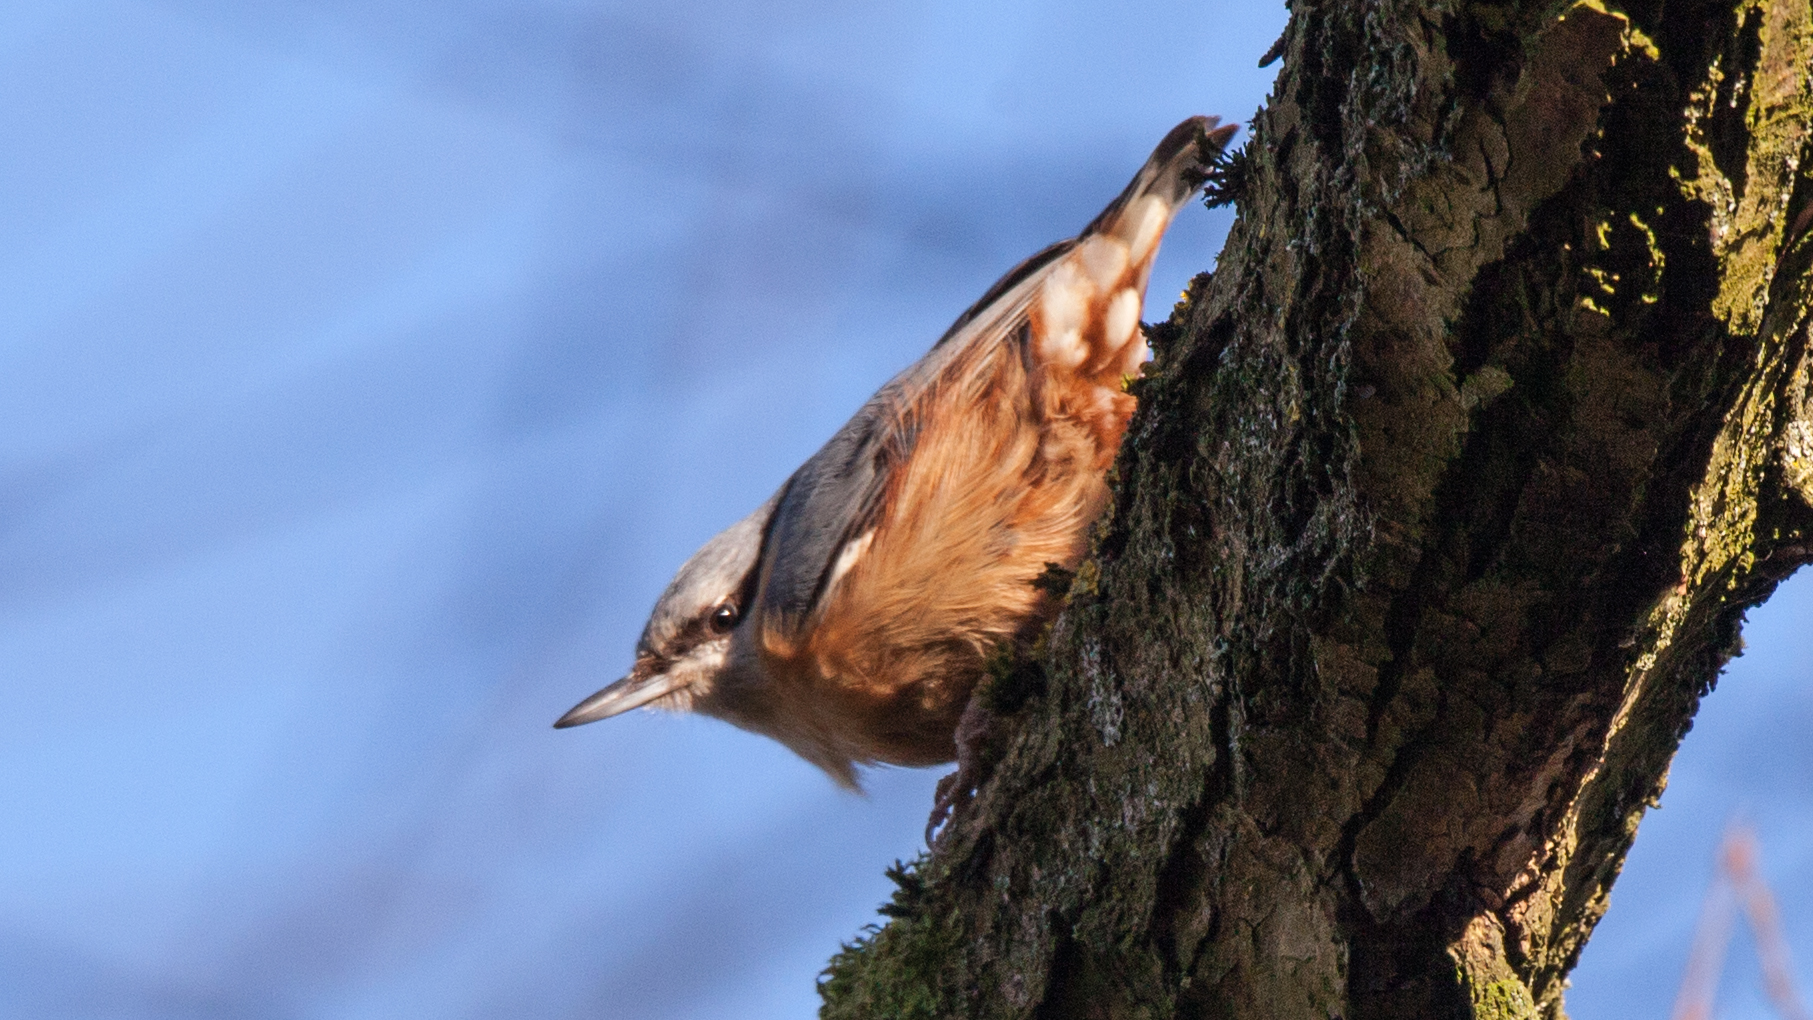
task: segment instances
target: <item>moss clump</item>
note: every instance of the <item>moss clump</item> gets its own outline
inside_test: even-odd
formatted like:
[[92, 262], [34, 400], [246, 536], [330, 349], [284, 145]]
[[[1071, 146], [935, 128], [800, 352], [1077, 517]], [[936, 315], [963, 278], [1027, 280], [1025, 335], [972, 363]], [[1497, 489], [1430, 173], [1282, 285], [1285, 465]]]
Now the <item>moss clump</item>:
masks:
[[1212, 209], [1237, 203], [1246, 192], [1251, 175], [1252, 164], [1245, 147], [1224, 152], [1209, 169], [1203, 192], [1203, 201], [1206, 207]]
[[964, 942], [959, 918], [951, 908], [935, 915], [927, 913], [931, 903], [923, 870], [927, 858], [923, 855], [908, 864], [897, 862], [886, 871], [897, 887], [890, 901], [878, 910], [892, 920], [884, 929], [871, 924], [856, 940], [843, 946], [820, 976], [821, 1020], [932, 1020], [961, 1014], [960, 995], [950, 976], [950, 961], [957, 959]]

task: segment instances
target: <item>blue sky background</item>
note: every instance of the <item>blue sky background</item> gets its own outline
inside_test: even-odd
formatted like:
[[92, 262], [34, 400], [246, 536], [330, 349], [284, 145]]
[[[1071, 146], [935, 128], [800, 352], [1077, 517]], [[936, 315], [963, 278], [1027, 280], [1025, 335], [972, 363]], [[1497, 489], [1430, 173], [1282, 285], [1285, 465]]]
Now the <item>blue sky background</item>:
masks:
[[[1272, 81], [1253, 65], [1284, 23], [1275, 4], [686, 3], [633, 4], [16, 0], [0, 9], [0, 695], [0, 1015], [22, 1018], [805, 1017], [815, 1010], [814, 975], [888, 893], [883, 866], [916, 851], [936, 772], [874, 772], [867, 799], [845, 794], [778, 746], [715, 722], [646, 714], [558, 734], [551, 719], [622, 670], [649, 604], [686, 554], [755, 504], [1011, 263], [1085, 223], [1123, 184], [1166, 128], [1198, 111], [1245, 120]], [[1576, 1020], [1665, 1012], [1720, 828], [1735, 810], [1756, 823], [1803, 967], [1813, 953], [1813, 751], [1805, 620], [1813, 587], [1797, 581], [1757, 615], [1747, 654], [1707, 706], [1576, 979]], [[1229, 217], [1197, 208], [1182, 215], [1162, 255], [1146, 317], [1159, 318], [1192, 272], [1211, 265]], [[1725, 995], [1730, 1016], [1762, 1015], [1741, 945]]]

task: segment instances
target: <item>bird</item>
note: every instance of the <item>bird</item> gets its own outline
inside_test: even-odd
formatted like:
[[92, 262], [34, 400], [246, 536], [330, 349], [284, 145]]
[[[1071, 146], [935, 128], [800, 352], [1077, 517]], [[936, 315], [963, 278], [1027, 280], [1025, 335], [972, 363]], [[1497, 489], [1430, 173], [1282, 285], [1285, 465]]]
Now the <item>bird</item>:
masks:
[[1073, 570], [1087, 553], [1089, 532], [1109, 498], [1107, 475], [1137, 403], [1128, 387], [1150, 355], [1139, 316], [1159, 242], [1182, 205], [1201, 187], [1237, 128], [1198, 115], [1170, 130], [1124, 190], [1074, 238], [1048, 246], [1009, 271], [955, 321], [926, 354], [886, 384], [759, 508], [705, 543], [677, 572], [646, 621], [628, 674], [579, 703], [554, 724], [565, 729], [645, 706], [701, 713], [775, 739], [849, 789], [860, 789], [857, 766], [932, 766], [960, 759], [958, 728], [991, 655], [1004, 646], [1032, 641], [1054, 617], [1061, 600], [1042, 579], [1052, 566]]

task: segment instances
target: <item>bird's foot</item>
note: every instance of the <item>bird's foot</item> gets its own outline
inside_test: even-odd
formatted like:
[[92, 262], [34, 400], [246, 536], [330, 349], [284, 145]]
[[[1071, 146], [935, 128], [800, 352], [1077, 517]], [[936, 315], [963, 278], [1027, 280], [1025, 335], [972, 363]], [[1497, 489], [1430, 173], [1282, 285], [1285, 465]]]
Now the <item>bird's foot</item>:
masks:
[[925, 839], [928, 846], [934, 845], [940, 829], [959, 810], [970, 804], [995, 764], [991, 746], [995, 734], [994, 715], [983, 705], [981, 696], [972, 696], [960, 718], [955, 734], [957, 754], [957, 770], [941, 778], [936, 787], [934, 805], [926, 826]]

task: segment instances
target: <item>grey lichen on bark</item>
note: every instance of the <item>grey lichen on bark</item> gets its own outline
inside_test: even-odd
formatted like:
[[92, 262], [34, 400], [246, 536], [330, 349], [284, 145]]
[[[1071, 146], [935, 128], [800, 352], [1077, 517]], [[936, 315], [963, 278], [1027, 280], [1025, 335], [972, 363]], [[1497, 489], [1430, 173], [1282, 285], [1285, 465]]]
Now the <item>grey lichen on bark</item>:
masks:
[[1561, 1017], [1563, 986], [1696, 707], [1737, 645], [1743, 612], [1813, 554], [1813, 369], [1807, 336], [1813, 269], [1813, 3], [1503, 3], [1294, 3], [1281, 76], [1241, 158], [1237, 219], [1214, 274], [1198, 276], [1170, 321], [1152, 330], [1156, 350], [1117, 469], [1116, 499], [1036, 661], [1003, 663], [983, 695], [998, 718], [992, 775], [901, 883], [887, 924], [844, 949], [823, 981], [824, 1017]]

